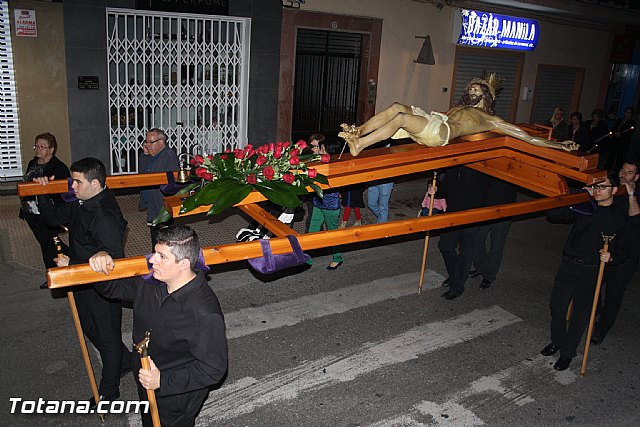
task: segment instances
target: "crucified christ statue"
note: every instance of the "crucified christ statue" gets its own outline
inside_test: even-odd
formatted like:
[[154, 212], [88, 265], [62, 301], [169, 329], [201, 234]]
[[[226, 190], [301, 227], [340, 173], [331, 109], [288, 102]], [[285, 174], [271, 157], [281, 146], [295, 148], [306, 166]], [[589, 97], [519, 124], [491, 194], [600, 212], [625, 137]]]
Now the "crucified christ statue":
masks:
[[458, 104], [444, 114], [436, 112], [428, 113], [418, 107], [395, 103], [360, 126], [341, 124], [342, 131], [338, 135], [348, 142], [352, 156], [357, 156], [364, 148], [389, 138], [395, 139], [410, 138], [419, 144], [431, 147], [443, 146], [456, 137], [489, 131], [495, 131], [525, 141], [534, 145], [571, 151], [578, 149], [578, 145], [572, 141], [554, 141], [532, 136], [519, 127], [505, 121], [494, 114], [495, 88], [484, 79], [473, 79], [467, 87], [467, 91]]

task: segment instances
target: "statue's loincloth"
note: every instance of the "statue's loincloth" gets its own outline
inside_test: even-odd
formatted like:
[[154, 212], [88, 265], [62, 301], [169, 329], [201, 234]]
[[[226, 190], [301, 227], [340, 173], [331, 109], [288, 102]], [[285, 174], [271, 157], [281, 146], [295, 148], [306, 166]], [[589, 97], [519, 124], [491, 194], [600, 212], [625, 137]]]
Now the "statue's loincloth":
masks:
[[[446, 115], [438, 112], [431, 112], [431, 114], [427, 114], [424, 110], [419, 107], [411, 106], [413, 114], [421, 116], [427, 119], [428, 121], [427, 125], [417, 134], [412, 134], [401, 128], [390, 138], [394, 139], [409, 138], [420, 144], [432, 147], [443, 146], [448, 144], [450, 133], [450, 128], [447, 122], [448, 118]], [[444, 130], [444, 135], [441, 134]]]

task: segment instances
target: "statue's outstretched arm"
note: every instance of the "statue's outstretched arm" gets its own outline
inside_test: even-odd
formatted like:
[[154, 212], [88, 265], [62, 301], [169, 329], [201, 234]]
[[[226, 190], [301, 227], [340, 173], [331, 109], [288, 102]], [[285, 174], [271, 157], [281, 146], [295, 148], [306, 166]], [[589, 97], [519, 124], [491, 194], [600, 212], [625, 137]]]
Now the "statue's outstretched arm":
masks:
[[566, 151], [571, 151], [579, 149], [579, 145], [572, 141], [555, 141], [533, 136], [529, 134], [521, 128], [517, 126], [507, 122], [496, 116], [496, 118], [491, 120], [494, 130], [504, 134], [524, 141], [537, 146], [558, 149], [562, 149]]

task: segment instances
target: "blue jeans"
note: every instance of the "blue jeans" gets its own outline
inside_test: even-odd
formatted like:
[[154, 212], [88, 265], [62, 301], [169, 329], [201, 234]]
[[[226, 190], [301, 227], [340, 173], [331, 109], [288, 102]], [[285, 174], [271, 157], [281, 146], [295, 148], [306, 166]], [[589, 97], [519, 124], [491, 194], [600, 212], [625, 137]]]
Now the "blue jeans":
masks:
[[377, 218], [377, 223], [383, 223], [388, 221], [388, 208], [389, 202], [394, 185], [393, 181], [368, 187], [368, 207]]

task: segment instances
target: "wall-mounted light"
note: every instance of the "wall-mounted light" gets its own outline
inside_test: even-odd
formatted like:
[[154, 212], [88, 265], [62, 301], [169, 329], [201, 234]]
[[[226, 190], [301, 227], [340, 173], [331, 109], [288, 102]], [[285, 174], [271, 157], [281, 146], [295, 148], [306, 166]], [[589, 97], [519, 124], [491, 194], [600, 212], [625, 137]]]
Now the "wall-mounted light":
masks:
[[424, 64], [431, 65], [435, 65], [435, 60], [431, 43], [430, 36], [428, 35], [426, 36], [414, 36], [417, 38], [424, 39], [424, 41], [417, 58], [414, 62]]

